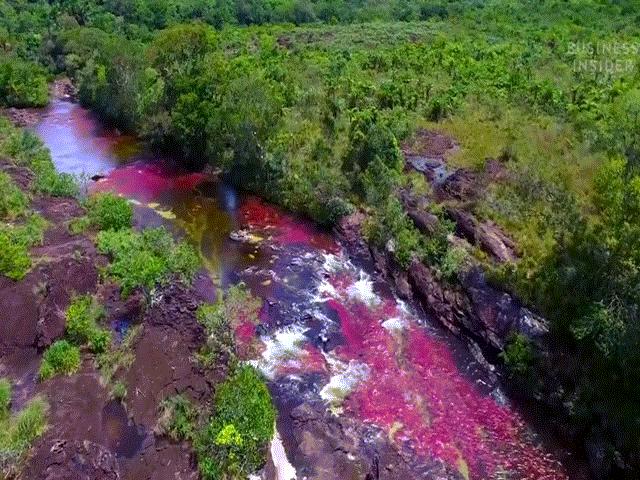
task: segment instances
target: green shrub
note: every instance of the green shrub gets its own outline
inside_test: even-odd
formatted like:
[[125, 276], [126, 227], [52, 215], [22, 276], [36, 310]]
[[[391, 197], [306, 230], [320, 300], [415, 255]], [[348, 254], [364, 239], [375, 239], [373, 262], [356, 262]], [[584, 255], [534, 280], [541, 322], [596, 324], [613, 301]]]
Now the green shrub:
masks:
[[59, 340], [50, 346], [44, 353], [40, 369], [39, 374], [41, 380], [46, 380], [58, 374], [70, 375], [74, 373], [79, 369], [81, 360], [80, 355], [80, 350], [75, 346], [64, 340]]
[[130, 227], [132, 223], [133, 213], [133, 209], [127, 200], [117, 196], [112, 193], [100, 193], [89, 198], [87, 204], [88, 216], [90, 223], [101, 230], [118, 230]]
[[198, 357], [206, 366], [210, 365], [217, 359], [224, 355], [227, 364], [234, 366], [236, 361], [235, 339], [234, 331], [237, 326], [244, 322], [259, 323], [259, 312], [262, 306], [261, 299], [254, 297], [244, 284], [232, 285], [215, 304], [201, 304], [196, 313], [197, 320], [207, 329], [207, 343], [200, 351]]
[[31, 166], [36, 175], [35, 190], [40, 193], [56, 197], [73, 197], [78, 194], [79, 188], [76, 180], [73, 175], [65, 173], [58, 173], [50, 162], [34, 164]]
[[13, 107], [44, 107], [48, 102], [48, 82], [43, 68], [34, 63], [24, 61], [17, 58], [4, 57], [0, 62], [0, 104], [4, 106]]
[[14, 280], [21, 280], [31, 267], [31, 260], [26, 245], [16, 242], [7, 231], [0, 229], [0, 273]]
[[508, 339], [507, 344], [503, 352], [499, 354], [511, 374], [518, 376], [523, 377], [530, 373], [534, 362], [534, 354], [532, 346], [528, 338], [519, 333], [513, 333]]
[[0, 171], [0, 219], [12, 220], [23, 214], [28, 204], [28, 200], [21, 190], [15, 185], [8, 174]]
[[83, 233], [91, 226], [91, 222], [88, 216], [83, 216], [72, 219], [68, 226], [69, 230], [72, 234], [77, 235]]
[[66, 331], [71, 341], [78, 345], [89, 343], [90, 347], [93, 352], [100, 353], [105, 351], [111, 343], [111, 335], [109, 331], [98, 327], [98, 322], [104, 315], [104, 308], [98, 303], [94, 297], [87, 295], [74, 297], [66, 312]]
[[13, 478], [18, 472], [22, 460], [34, 440], [43, 434], [47, 426], [48, 405], [41, 397], [35, 397], [21, 411], [10, 417], [7, 413], [4, 418], [0, 417], [0, 478]]
[[265, 464], [267, 447], [273, 435], [276, 415], [269, 392], [260, 374], [251, 366], [243, 366], [220, 386], [215, 397], [214, 415], [197, 436], [195, 442], [201, 474], [205, 480], [216, 480], [226, 478], [242, 478], [259, 469]]
[[140, 287], [148, 291], [154, 288], [157, 284], [165, 282], [171, 274], [176, 274], [184, 281], [191, 281], [200, 265], [199, 257], [193, 248], [185, 243], [176, 243], [166, 229], [162, 228], [148, 229], [141, 233], [130, 230], [108, 231], [103, 231], [98, 234], [98, 248], [101, 253], [108, 254], [112, 260], [106, 271], [109, 276], [120, 283], [123, 295], [127, 295], [136, 288]]

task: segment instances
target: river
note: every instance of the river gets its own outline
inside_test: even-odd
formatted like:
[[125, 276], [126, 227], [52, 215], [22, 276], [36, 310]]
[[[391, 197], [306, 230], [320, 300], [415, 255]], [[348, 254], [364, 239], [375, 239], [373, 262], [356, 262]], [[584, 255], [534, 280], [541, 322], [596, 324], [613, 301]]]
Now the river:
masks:
[[[199, 249], [206, 267], [215, 284], [224, 287], [242, 280], [263, 302], [259, 326], [247, 325], [237, 331], [237, 341], [252, 345], [252, 363], [267, 376], [279, 413], [278, 427], [283, 443], [274, 442], [271, 450], [277, 467], [274, 478], [359, 478], [345, 465], [353, 455], [346, 455], [343, 463], [314, 456], [313, 438], [300, 442], [299, 408], [303, 403], [338, 426], [339, 435], [357, 437], [363, 451], [385, 445], [403, 457], [412, 478], [511, 479], [563, 479], [570, 474], [529, 428], [523, 418], [458, 341], [395, 297], [389, 285], [353, 262], [334, 237], [305, 221], [203, 174], [178, 171], [169, 162], [146, 153], [136, 140], [103, 127], [90, 112], [71, 102], [54, 100], [34, 130], [48, 146], [58, 171], [101, 177], [90, 189], [115, 191], [134, 202], [137, 226], [165, 225], [178, 234], [183, 234]], [[398, 478], [376, 462], [374, 475], [366, 478]]]

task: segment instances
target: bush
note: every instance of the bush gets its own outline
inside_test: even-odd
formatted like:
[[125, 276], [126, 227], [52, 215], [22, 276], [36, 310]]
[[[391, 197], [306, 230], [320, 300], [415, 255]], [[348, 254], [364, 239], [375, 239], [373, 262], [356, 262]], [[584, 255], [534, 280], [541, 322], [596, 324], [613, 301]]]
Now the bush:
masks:
[[133, 209], [127, 200], [110, 193], [100, 193], [90, 198], [87, 202], [88, 217], [91, 224], [101, 230], [118, 230], [131, 227], [133, 215]]
[[26, 196], [22, 192], [12, 181], [8, 174], [0, 171], [0, 219], [13, 220], [24, 213], [28, 203]]
[[171, 274], [176, 274], [184, 281], [190, 281], [195, 274], [200, 264], [198, 255], [192, 247], [185, 243], [176, 243], [166, 229], [162, 228], [148, 229], [141, 233], [130, 230], [108, 231], [103, 231], [98, 234], [98, 248], [101, 253], [107, 254], [113, 259], [106, 271], [109, 276], [118, 281], [121, 286], [123, 295], [127, 296], [136, 288], [140, 287], [148, 291], [154, 288], [157, 284], [165, 282]]
[[199, 322], [207, 329], [207, 343], [200, 352], [199, 359], [206, 365], [210, 364], [221, 356], [225, 357], [226, 363], [234, 367], [236, 360], [235, 328], [245, 322], [259, 324], [259, 312], [262, 306], [262, 301], [258, 298], [254, 297], [244, 284], [240, 283], [229, 287], [228, 291], [214, 304], [203, 304], [199, 306], [196, 315]]
[[515, 333], [509, 336], [505, 350], [499, 354], [509, 371], [512, 375], [516, 375], [522, 377], [530, 373], [533, 366], [534, 358], [533, 348], [528, 338], [519, 333]]
[[78, 345], [89, 343], [91, 350], [96, 353], [100, 353], [105, 351], [111, 343], [111, 335], [109, 331], [98, 328], [98, 322], [104, 315], [104, 308], [91, 296], [85, 295], [74, 298], [66, 312], [66, 331], [71, 341]]
[[22, 279], [31, 267], [31, 259], [29, 255], [29, 247], [41, 243], [43, 238], [43, 233], [47, 223], [43, 218], [36, 214], [30, 214], [22, 224], [18, 225], [6, 224], [7, 225], [0, 224], [0, 273], [12, 279], [17, 280]]
[[50, 346], [44, 353], [39, 373], [40, 379], [44, 381], [58, 374], [70, 375], [76, 372], [80, 366], [80, 350], [75, 346], [64, 340], [59, 340]]
[[0, 229], [0, 273], [14, 280], [21, 280], [25, 275], [31, 266], [31, 260], [26, 245], [15, 242], [11, 235], [6, 231]]
[[249, 366], [243, 366], [220, 386], [215, 397], [215, 413], [206, 426], [198, 435], [195, 442], [201, 474], [205, 480], [216, 480], [226, 478], [244, 478], [264, 465], [267, 447], [274, 433], [276, 415], [269, 392], [260, 375], [255, 369]]
[[26, 62], [16, 58], [6, 58], [0, 61], [0, 104], [4, 106], [13, 107], [44, 107], [48, 102], [48, 85], [46, 76], [44, 71], [41, 67], [34, 63]]

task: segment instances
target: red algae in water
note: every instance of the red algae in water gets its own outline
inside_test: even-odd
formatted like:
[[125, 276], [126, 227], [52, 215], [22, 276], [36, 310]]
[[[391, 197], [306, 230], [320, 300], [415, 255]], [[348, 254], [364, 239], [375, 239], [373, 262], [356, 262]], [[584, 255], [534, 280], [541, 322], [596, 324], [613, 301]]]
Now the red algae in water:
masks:
[[242, 219], [246, 225], [259, 229], [273, 229], [273, 240], [284, 245], [299, 245], [310, 246], [331, 253], [337, 253], [340, 248], [331, 235], [321, 231], [310, 222], [285, 213], [276, 207], [268, 204], [257, 197], [251, 196], [244, 201], [240, 208]]
[[254, 323], [250, 321], [244, 321], [238, 325], [235, 329], [235, 337], [238, 342], [245, 343], [251, 343], [254, 339], [256, 335], [256, 327]]
[[187, 192], [192, 190], [200, 183], [206, 179], [206, 175], [201, 173], [187, 173], [173, 170], [158, 164], [144, 163], [135, 163], [114, 170], [93, 186], [93, 191], [114, 191], [120, 194], [134, 198], [141, 201], [154, 201], [162, 194], [168, 192]]
[[[516, 412], [484, 395], [466, 378], [459, 372], [448, 346], [430, 335], [411, 321], [402, 330], [387, 330], [381, 325], [384, 320], [405, 315], [397, 306], [394, 300], [388, 300], [373, 308], [358, 301], [329, 299], [327, 304], [339, 317], [345, 343], [335, 351], [343, 361], [355, 360], [366, 363], [371, 371], [370, 380], [363, 382], [347, 400], [347, 408], [360, 419], [380, 426], [397, 440], [407, 442], [417, 453], [444, 461], [453, 468], [469, 472], [472, 478], [493, 477], [502, 471], [510, 473], [521, 479], [567, 479], [560, 465], [528, 440], [525, 425]], [[342, 299], [347, 299], [344, 277], [331, 282], [338, 291]]]

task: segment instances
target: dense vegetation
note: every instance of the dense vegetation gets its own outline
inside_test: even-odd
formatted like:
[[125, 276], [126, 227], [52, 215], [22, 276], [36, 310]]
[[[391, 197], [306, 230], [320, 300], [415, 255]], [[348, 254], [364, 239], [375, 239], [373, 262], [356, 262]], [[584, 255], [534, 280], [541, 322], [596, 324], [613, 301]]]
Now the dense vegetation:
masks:
[[171, 275], [176, 275], [185, 281], [190, 281], [200, 266], [199, 257], [192, 247], [184, 242], [175, 242], [172, 236], [162, 227], [155, 229], [147, 229], [140, 233], [132, 230], [113, 230], [101, 231], [98, 235], [97, 242], [99, 251], [110, 256], [112, 260], [106, 271], [107, 275], [119, 283], [124, 296], [128, 296], [135, 288], [142, 288], [146, 293], [150, 293], [159, 283], [167, 281]]
[[[422, 127], [451, 134], [462, 146], [449, 163], [482, 173], [488, 159], [498, 159], [506, 171], [505, 180], [494, 183], [468, 207], [479, 219], [495, 221], [518, 242], [521, 260], [498, 268], [486, 262], [496, 282], [514, 291], [551, 320], [556, 341], [577, 360], [567, 373], [563, 397], [581, 434], [607, 436], [612, 459], [617, 449], [638, 465], [631, 453], [640, 451], [640, 330], [637, 319], [640, 302], [640, 135], [639, 17], [633, 0], [599, 1], [450, 0], [432, 1], [191, 0], [118, 2], [0, 0], [0, 47], [5, 54], [0, 65], [0, 102], [6, 105], [41, 105], [45, 76], [60, 72], [75, 78], [81, 101], [121, 128], [137, 133], [155, 147], [170, 151], [192, 168], [211, 163], [237, 184], [328, 225], [356, 207], [368, 213], [366, 233], [371, 242], [391, 249], [402, 266], [417, 256], [433, 265], [444, 278], [454, 279], [463, 256], [446, 241], [452, 227], [434, 207], [442, 222], [432, 237], [422, 236], [405, 215], [395, 192], [404, 187], [429, 195], [429, 188], [403, 170], [401, 145]], [[56, 193], [72, 189], [64, 178], [54, 177], [43, 154], [26, 134], [11, 133], [0, 142], [2, 153], [15, 148], [30, 154], [16, 157], [33, 162], [37, 191]], [[110, 267], [112, 277], [133, 279], [125, 291], [142, 284], [150, 288], [169, 267], [165, 260], [123, 256]], [[0, 229], [0, 268], [18, 278], [28, 267], [28, 255], [5, 228]], [[136, 234], [106, 232], [101, 237], [102, 250], [115, 256], [144, 240]], [[517, 337], [504, 356], [515, 372], [533, 367], [527, 345]], [[9, 189], [0, 204], [7, 217], [18, 215], [23, 201]], [[16, 255], [2, 256], [8, 247], [21, 249]], [[264, 25], [275, 21], [307, 25]]]

